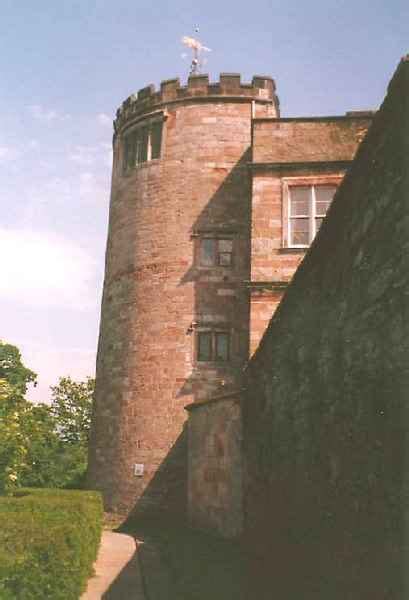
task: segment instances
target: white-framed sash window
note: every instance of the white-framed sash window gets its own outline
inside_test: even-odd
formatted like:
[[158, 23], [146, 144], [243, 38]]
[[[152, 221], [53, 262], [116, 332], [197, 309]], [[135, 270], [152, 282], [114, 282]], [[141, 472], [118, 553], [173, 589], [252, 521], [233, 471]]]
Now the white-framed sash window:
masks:
[[304, 248], [310, 245], [319, 229], [335, 194], [338, 185], [331, 183], [324, 184], [312, 183], [314, 184], [288, 185], [287, 192], [287, 221], [285, 225], [287, 229], [286, 233], [287, 247]]

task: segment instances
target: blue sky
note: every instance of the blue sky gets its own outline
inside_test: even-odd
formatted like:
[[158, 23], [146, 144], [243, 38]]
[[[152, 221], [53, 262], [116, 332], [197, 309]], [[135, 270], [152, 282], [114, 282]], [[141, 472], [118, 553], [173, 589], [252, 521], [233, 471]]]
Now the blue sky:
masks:
[[26, 365], [39, 373], [39, 387], [30, 393], [33, 400], [49, 400], [49, 386], [67, 373], [78, 379], [94, 373], [109, 198], [112, 122], [116, 109], [124, 98], [147, 84], [178, 76], [185, 82], [189, 64], [179, 39], [184, 35], [193, 35], [196, 23], [201, 28], [198, 36], [211, 50], [205, 70], [214, 81], [220, 72], [238, 72], [249, 82], [254, 74], [270, 74], [275, 78], [283, 116], [343, 114], [348, 110], [377, 108], [382, 100], [389, 80], [401, 56], [409, 52], [409, 3], [401, 1], [324, 0], [306, 2], [257, 0], [246, 2], [226, 0], [157, 2], [118, 0], [114, 3], [107, 0], [43, 0], [39, 2], [2, 0], [0, 7], [0, 57], [2, 92], [0, 96], [0, 196], [1, 200], [0, 241], [1, 270], [0, 283], [0, 338], [20, 346]]

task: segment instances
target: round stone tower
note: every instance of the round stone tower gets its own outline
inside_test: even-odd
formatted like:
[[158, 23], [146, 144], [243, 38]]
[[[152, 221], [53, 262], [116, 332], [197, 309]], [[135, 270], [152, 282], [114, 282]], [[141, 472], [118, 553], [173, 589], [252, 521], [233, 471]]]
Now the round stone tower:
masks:
[[242, 84], [238, 74], [221, 74], [219, 82], [210, 84], [207, 75], [190, 76], [187, 87], [181, 87], [178, 80], [163, 81], [158, 92], [150, 85], [127, 99], [118, 110], [114, 126], [112, 187], [96, 379], [96, 390], [89, 460], [89, 485], [103, 492], [107, 509], [150, 513], [165, 512], [183, 515], [186, 503], [186, 483], [185, 406], [193, 402], [207, 401], [233, 390], [240, 384], [240, 372], [248, 357], [249, 333], [249, 303], [246, 283], [250, 276], [250, 181], [248, 163], [251, 159], [251, 125], [253, 117], [278, 117], [278, 104], [273, 79], [256, 75], [251, 84]]

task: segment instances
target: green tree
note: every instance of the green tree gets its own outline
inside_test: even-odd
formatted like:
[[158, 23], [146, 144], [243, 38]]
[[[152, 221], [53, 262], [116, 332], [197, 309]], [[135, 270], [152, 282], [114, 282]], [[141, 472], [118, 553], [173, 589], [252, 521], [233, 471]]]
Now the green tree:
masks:
[[58, 487], [67, 475], [60, 466], [60, 457], [63, 451], [56, 429], [56, 422], [49, 405], [27, 403], [28, 406], [21, 421], [21, 425], [27, 440], [27, 450], [24, 463], [21, 467], [20, 474], [20, 483], [25, 486], [42, 487]]
[[29, 405], [24, 397], [29, 383], [36, 384], [37, 375], [23, 365], [21, 358], [21, 354], [17, 347], [0, 340], [0, 492], [8, 491], [19, 485], [22, 470], [25, 466], [29, 442], [29, 438], [24, 426], [24, 421], [29, 410]]
[[9, 397], [16, 397], [23, 398], [26, 393], [28, 384], [32, 382], [35, 386], [37, 382], [37, 375], [32, 371], [24, 366], [21, 359], [21, 353], [17, 347], [0, 340], [0, 380], [4, 380], [10, 386], [9, 391]]
[[86, 447], [88, 443], [91, 419], [92, 403], [95, 385], [95, 379], [87, 377], [85, 381], [77, 382], [68, 377], [61, 377], [57, 386], [51, 386], [52, 396], [52, 402], [51, 409], [57, 423], [58, 435], [63, 442], [70, 444], [74, 444]]
[[0, 412], [0, 493], [6, 492], [13, 489], [19, 485], [20, 481], [20, 473], [25, 464], [25, 459], [27, 452], [27, 442], [22, 425], [22, 411], [3, 410], [3, 402], [9, 402], [9, 396], [2, 395], [2, 409]]
[[0, 341], [0, 493], [10, 491], [18, 486], [55, 487], [75, 486], [80, 484], [86, 469], [87, 461], [87, 449], [90, 425], [94, 379], [88, 378], [82, 382], [77, 382], [68, 377], [60, 378], [59, 383], [52, 388], [52, 405], [34, 404], [24, 399], [29, 383], [35, 384], [37, 375], [22, 363], [20, 351], [14, 346]]
[[74, 487], [80, 487], [83, 481], [87, 467], [88, 447], [95, 379], [87, 377], [85, 381], [75, 381], [69, 377], [62, 377], [56, 386], [51, 387], [52, 395], [51, 411], [56, 423], [56, 432], [59, 438], [61, 451], [58, 458], [58, 464], [63, 470], [60, 476], [65, 478], [63, 485]]

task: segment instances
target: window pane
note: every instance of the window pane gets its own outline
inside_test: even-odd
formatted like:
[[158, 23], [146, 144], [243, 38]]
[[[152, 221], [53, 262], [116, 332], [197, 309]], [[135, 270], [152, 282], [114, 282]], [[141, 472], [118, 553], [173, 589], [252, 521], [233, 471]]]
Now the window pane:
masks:
[[323, 218], [317, 218], [315, 219], [316, 227], [315, 225], [316, 229], [316, 233], [318, 232], [319, 228], [320, 228], [323, 221]]
[[215, 244], [216, 240], [208, 238], [201, 239], [200, 250], [200, 264], [204, 266], [211, 266], [215, 264]]
[[135, 166], [136, 152], [135, 144], [136, 140], [136, 136], [134, 132], [125, 136], [125, 162], [126, 168], [131, 168]]
[[290, 193], [290, 216], [308, 216], [309, 212], [309, 208], [311, 195], [311, 187], [303, 186], [291, 187], [289, 191]]
[[134, 134], [133, 138], [134, 150], [133, 149], [134, 157], [134, 165], [137, 164], [142, 161], [140, 159], [141, 147], [141, 133], [139, 128]]
[[296, 245], [309, 245], [309, 219], [305, 218], [298, 218], [296, 219], [292, 219], [290, 223], [291, 231], [291, 244]]
[[138, 162], [143, 162], [147, 161], [147, 157], [148, 143], [149, 132], [148, 127], [143, 127], [141, 130], [140, 137], [141, 141], [139, 158]]
[[152, 124], [151, 129], [151, 159], [160, 158], [161, 149], [162, 129], [162, 122], [157, 122]]
[[218, 261], [220, 266], [231, 266], [232, 262], [232, 254], [227, 252], [221, 252], [223, 253], [219, 253], [219, 261]]
[[212, 336], [211, 332], [203, 332], [198, 334], [198, 361], [210, 361], [212, 358]]
[[216, 360], [223, 361], [227, 361], [229, 358], [229, 335], [226, 333], [216, 333]]
[[226, 239], [220, 239], [219, 238], [218, 243], [219, 252], [232, 252], [233, 242], [234, 241], [230, 239], [224, 240]]
[[316, 215], [321, 216], [325, 216], [336, 190], [336, 186], [315, 186], [316, 208]]
[[130, 151], [129, 138], [126, 137], [124, 140], [124, 163], [124, 168], [128, 168], [129, 166], [129, 158]]

